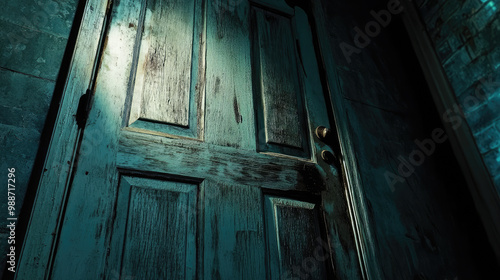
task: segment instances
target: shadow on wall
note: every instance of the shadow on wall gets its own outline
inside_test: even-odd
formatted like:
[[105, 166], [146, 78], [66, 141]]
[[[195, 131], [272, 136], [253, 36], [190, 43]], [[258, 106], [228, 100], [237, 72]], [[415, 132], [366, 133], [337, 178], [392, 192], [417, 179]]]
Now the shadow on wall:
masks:
[[397, 14], [381, 12], [388, 11], [388, 1], [378, 1], [379, 5], [360, 0], [350, 3], [323, 1], [325, 12], [330, 15], [327, 19], [330, 30], [330, 40], [337, 67], [349, 128], [355, 151], [368, 208], [369, 222], [373, 229], [375, 244], [369, 244], [377, 254], [383, 279], [472, 279], [489, 276], [489, 272], [498, 273], [499, 269], [467, 187], [442, 125], [445, 120], [457, 126], [465, 123], [463, 116], [452, 109], [444, 117], [438, 114], [401, 20]]

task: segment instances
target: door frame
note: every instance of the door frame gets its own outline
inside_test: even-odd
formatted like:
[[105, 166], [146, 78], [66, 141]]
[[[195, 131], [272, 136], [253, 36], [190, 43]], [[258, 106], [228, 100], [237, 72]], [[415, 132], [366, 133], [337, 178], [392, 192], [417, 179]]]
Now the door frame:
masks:
[[[500, 197], [494, 185], [489, 173], [476, 144], [475, 139], [468, 125], [461, 125], [455, 129], [450, 122], [442, 122], [445, 130], [450, 139], [450, 143], [466, 180], [472, 199], [484, 226], [489, 239], [497, 258], [497, 262], [500, 262]], [[432, 96], [437, 109], [440, 116], [444, 116], [448, 110], [458, 104], [455, 94], [433, 46], [432, 42], [414, 4], [411, 0], [402, 0], [403, 8], [402, 18], [417, 57], [419, 61]]]
[[42, 172], [37, 188], [23, 244], [19, 256], [18, 267], [14, 279], [46, 279], [52, 262], [51, 256], [56, 246], [55, 242], [58, 238], [58, 232], [65, 205], [66, 198], [69, 192], [69, 186], [77, 156], [76, 151], [83, 131], [78, 127], [75, 116], [81, 97], [89, 86], [92, 76], [100, 41], [100, 35], [105, 27], [105, 19], [108, 8], [112, 0], [79, 0], [85, 2], [85, 8], [80, 22], [74, 22], [73, 25], [79, 24], [80, 26], [62, 95], [46, 155]]
[[[51, 256], [55, 250], [57, 240], [73, 172], [77, 158], [77, 150], [83, 130], [78, 127], [75, 117], [81, 97], [89, 86], [99, 50], [100, 34], [105, 31], [107, 10], [113, 0], [80, 0], [86, 2], [65, 85], [45, 160], [42, 174], [39, 182], [19, 260], [15, 279], [46, 279], [52, 262]], [[319, 60], [325, 73], [327, 91], [330, 97], [330, 105], [340, 140], [340, 148], [343, 155], [342, 173], [346, 187], [346, 194], [362, 274], [364, 279], [382, 279], [376, 255], [376, 249], [371, 224], [366, 211], [367, 207], [360, 176], [355, 157], [349, 157], [355, 152], [348, 129], [348, 124], [344, 117], [345, 113], [336, 66], [332, 55], [322, 7], [320, 1], [310, 1], [314, 20], [313, 32], [317, 34], [316, 41]]]

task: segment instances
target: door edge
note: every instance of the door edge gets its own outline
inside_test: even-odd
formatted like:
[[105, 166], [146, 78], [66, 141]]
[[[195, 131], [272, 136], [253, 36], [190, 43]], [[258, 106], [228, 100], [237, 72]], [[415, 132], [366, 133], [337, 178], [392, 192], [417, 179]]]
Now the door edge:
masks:
[[338, 133], [342, 158], [342, 171], [345, 181], [346, 195], [353, 232], [355, 237], [359, 263], [363, 279], [382, 279], [377, 258], [377, 253], [374, 240], [373, 228], [368, 215], [368, 209], [363, 191], [361, 176], [355, 157], [350, 155], [354, 155], [355, 150], [352, 144], [351, 137], [348, 128], [349, 126], [345, 118], [346, 114], [337, 73], [337, 66], [331, 52], [333, 49], [328, 39], [324, 10], [320, 1], [311, 1], [312, 11], [314, 15], [315, 27], [317, 35], [320, 63], [323, 63], [326, 79], [327, 91], [329, 95], [330, 104]]
[[74, 46], [67, 46], [67, 48], [73, 47], [69, 69], [63, 88], [61, 98], [42, 169], [30, 215], [23, 244], [19, 254], [18, 267], [14, 279], [47, 279], [50, 271], [51, 261], [65, 200], [68, 190], [68, 184], [74, 167], [77, 147], [81, 132], [77, 124], [75, 116], [79, 104], [80, 98], [85, 92], [91, 80], [101, 35], [108, 5], [112, 1], [82, 0], [84, 8], [80, 22], [73, 22], [73, 25], [79, 25], [78, 34]]

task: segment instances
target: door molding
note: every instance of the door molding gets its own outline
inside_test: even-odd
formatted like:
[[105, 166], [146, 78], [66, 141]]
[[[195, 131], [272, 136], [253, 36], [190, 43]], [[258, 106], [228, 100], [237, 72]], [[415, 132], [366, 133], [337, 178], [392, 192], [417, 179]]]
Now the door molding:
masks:
[[[454, 130], [449, 122], [443, 122], [444, 127], [465, 178], [474, 203], [487, 233], [490, 242], [497, 257], [497, 262], [500, 262], [500, 196], [496, 190], [490, 175], [485, 165], [477, 146], [473, 135], [467, 125], [461, 125]], [[428, 84], [439, 114], [443, 116], [448, 109], [452, 108], [458, 104], [453, 90], [448, 80], [445, 72], [434, 49], [430, 38], [423, 23], [414, 5], [411, 0], [404, 0], [402, 4], [404, 5], [404, 10], [401, 15], [412, 44]]]
[[17, 279], [47, 279], [52, 262], [51, 258], [58, 235], [59, 228], [67, 195], [76, 156], [77, 147], [81, 139], [82, 130], [78, 128], [75, 118], [80, 98], [84, 94], [90, 83], [98, 49], [100, 38], [104, 28], [107, 7], [111, 1], [87, 0], [81, 0], [86, 2], [75, 46], [56, 119], [42, 173], [38, 186], [25, 237], [15, 277]]

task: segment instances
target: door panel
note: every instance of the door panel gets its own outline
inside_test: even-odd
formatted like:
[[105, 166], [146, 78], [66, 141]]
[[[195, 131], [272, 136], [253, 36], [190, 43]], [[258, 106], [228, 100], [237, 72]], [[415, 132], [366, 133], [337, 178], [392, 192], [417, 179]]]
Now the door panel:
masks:
[[294, 150], [296, 155], [308, 156], [307, 133], [307, 127], [304, 120], [303, 94], [299, 82], [296, 46], [293, 32], [291, 19], [285, 16], [253, 7], [251, 15], [254, 19], [253, 40], [254, 45], [253, 50], [254, 62], [252, 66], [254, 70], [254, 93], [256, 97], [259, 122], [259, 130], [264, 130], [265, 139], [259, 139], [259, 150], [264, 151], [279, 151], [288, 146]]
[[248, 18], [250, 5], [248, 1], [236, 1], [238, 4], [225, 8], [229, 2], [225, 0], [207, 0], [206, 29], [207, 34], [206, 51], [206, 91], [205, 142], [220, 146], [232, 147], [250, 151], [256, 151], [256, 143], [255, 136], [256, 132], [252, 91], [251, 66], [251, 46], [249, 38], [250, 24]]
[[265, 279], [265, 254], [262, 199], [262, 195], [259, 188], [242, 185], [226, 184], [219, 181], [207, 180], [205, 191], [205, 203], [204, 212], [205, 216], [204, 243], [204, 255], [203, 259], [204, 267], [204, 279]]
[[145, 21], [142, 25], [143, 30], [135, 84], [133, 105], [136, 109], [130, 119], [140, 118], [182, 126], [188, 126], [191, 73], [194, 13], [194, 1], [171, 1], [145, 1], [146, 9]]
[[116, 204], [116, 216], [112, 232], [109, 261], [106, 271], [109, 273], [109, 280], [119, 271], [123, 275], [145, 279], [195, 279], [196, 272], [197, 242], [197, 185], [164, 180], [140, 178], [122, 175], [118, 189], [118, 198]]
[[293, 279], [297, 278], [323, 279], [327, 279], [327, 268], [324, 261], [329, 258], [327, 248], [321, 247], [320, 216], [318, 211], [319, 205], [314, 203], [281, 197], [269, 196], [265, 196], [266, 222], [269, 262], [269, 279]]
[[204, 75], [204, 40], [205, 34], [203, 30], [203, 8], [200, 1], [192, 0], [187, 1], [165, 0], [150, 1], [142, 0], [140, 4], [140, 10], [135, 12], [139, 20], [137, 26], [133, 21], [127, 26], [137, 31], [133, 62], [133, 68], [130, 81], [134, 83], [133, 90], [128, 96], [132, 99], [128, 123], [130, 127], [201, 139], [203, 127], [203, 93], [201, 85]]
[[[283, 1], [243, 1], [229, 10], [218, 9], [220, 1], [123, 0], [114, 2], [95, 86], [92, 108], [81, 139], [75, 150], [78, 154], [72, 176], [68, 179], [67, 190], [53, 244], [43, 244], [51, 249], [45, 277], [52, 279], [135, 279], [317, 279], [333, 277], [335, 264], [358, 273], [347, 213], [338, 171], [318, 157], [320, 151], [332, 149], [312, 134], [317, 125], [331, 127], [319, 74], [308, 17], [303, 9], [289, 6]], [[337, 228], [342, 228], [348, 236], [340, 239]], [[332, 246], [330, 240], [345, 242], [338, 247]], [[341, 218], [326, 221], [325, 217]]]

